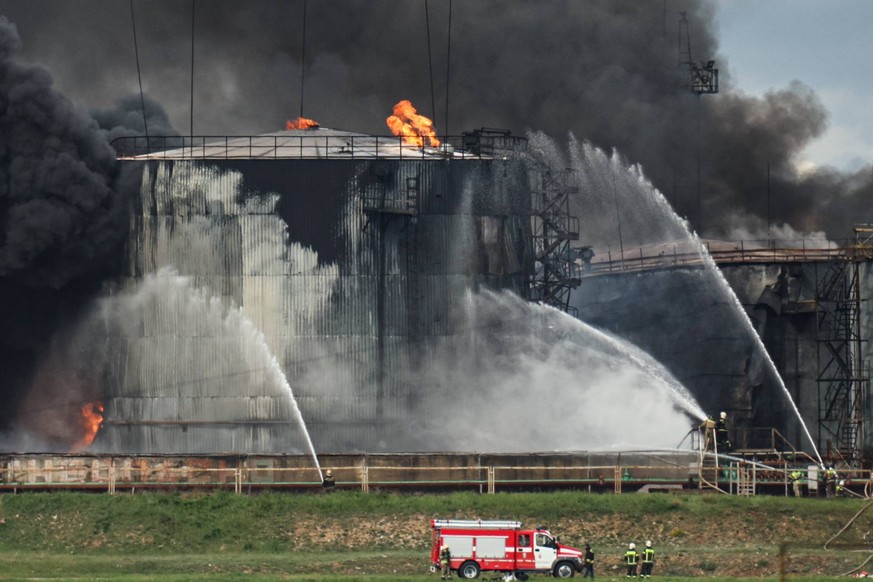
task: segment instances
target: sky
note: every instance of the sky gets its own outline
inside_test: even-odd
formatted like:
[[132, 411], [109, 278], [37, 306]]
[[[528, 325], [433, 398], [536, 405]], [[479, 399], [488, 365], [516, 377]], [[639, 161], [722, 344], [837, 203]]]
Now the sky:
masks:
[[815, 90], [829, 114], [829, 124], [825, 133], [803, 150], [802, 161], [833, 165], [842, 169], [856, 169], [873, 159], [873, 77], [873, 36], [869, 33], [873, 19], [873, 2], [857, 0], [719, 0], [716, 22], [721, 54], [733, 79], [736, 90], [755, 95], [762, 95], [774, 88], [786, 86], [793, 80], [799, 80]]

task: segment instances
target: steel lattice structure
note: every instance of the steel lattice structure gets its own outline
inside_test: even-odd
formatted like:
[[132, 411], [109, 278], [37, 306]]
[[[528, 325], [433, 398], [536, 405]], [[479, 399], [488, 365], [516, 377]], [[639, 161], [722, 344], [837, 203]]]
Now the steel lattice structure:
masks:
[[530, 286], [530, 300], [540, 302], [568, 312], [569, 308], [570, 292], [580, 284], [578, 267], [571, 253], [570, 243], [579, 239], [579, 219], [570, 214], [570, 196], [579, 190], [572, 182], [573, 171], [568, 169], [557, 171], [545, 167], [539, 174], [539, 182], [532, 195], [532, 212], [533, 224], [532, 233], [535, 258], [535, 269]]
[[829, 449], [829, 453], [836, 452], [846, 461], [854, 464], [861, 461], [864, 439], [864, 412], [870, 386], [868, 370], [863, 366], [862, 349], [864, 341], [861, 331], [860, 263], [873, 257], [873, 247], [869, 243], [873, 228], [855, 227], [856, 242], [846, 246], [843, 253], [835, 260], [819, 283], [816, 292], [816, 309], [819, 404], [819, 441]]

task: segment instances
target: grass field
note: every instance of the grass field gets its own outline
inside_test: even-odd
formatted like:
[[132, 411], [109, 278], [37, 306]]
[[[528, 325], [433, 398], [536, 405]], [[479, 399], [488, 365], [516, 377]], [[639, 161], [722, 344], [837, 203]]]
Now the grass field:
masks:
[[[625, 579], [619, 564], [626, 542], [652, 539], [659, 553], [654, 576], [661, 579], [778, 580], [781, 567], [792, 581], [829, 580], [858, 566], [873, 550], [867, 541], [873, 522], [865, 513], [827, 551], [822, 546], [867, 502], [853, 499], [792, 499], [769, 497], [744, 498], [710, 495], [603, 495], [578, 492], [426, 495], [369, 493], [232, 495], [227, 493], [144, 493], [115, 495], [59, 492], [0, 494], [0, 580], [318, 580], [439, 580], [428, 572], [429, 518], [436, 517], [519, 519], [530, 525], [546, 525], [569, 545], [579, 547], [590, 541], [598, 555], [598, 580]], [[779, 546], [788, 547], [780, 559]]]

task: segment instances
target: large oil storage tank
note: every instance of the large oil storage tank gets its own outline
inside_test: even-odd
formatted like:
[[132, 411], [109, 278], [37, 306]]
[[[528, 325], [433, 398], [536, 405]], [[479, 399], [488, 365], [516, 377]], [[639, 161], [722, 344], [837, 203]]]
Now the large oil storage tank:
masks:
[[[506, 289], [525, 297], [535, 276], [533, 203], [537, 168], [524, 153], [525, 141], [505, 135], [473, 134], [447, 148], [408, 147], [399, 140], [319, 128], [244, 138], [150, 142], [146, 153], [136, 139], [123, 159], [140, 173], [140, 189], [132, 208], [125, 271], [112, 284], [103, 317], [113, 356], [105, 372], [105, 422], [91, 450], [132, 453], [304, 453], [312, 443], [319, 452], [464, 450], [464, 437], [440, 439], [446, 401], [464, 403], [469, 395], [457, 375], [435, 374], [480, 351], [482, 336], [472, 332], [470, 292], [483, 288]], [[627, 259], [617, 260], [599, 250], [571, 298], [581, 320], [626, 338], [651, 354], [685, 384], [707, 412], [729, 411], [735, 447], [749, 449], [810, 449], [810, 441], [827, 456], [859, 461], [873, 445], [873, 431], [868, 430], [870, 347], [871, 244], [850, 245], [709, 245], [713, 256], [749, 319], [737, 318], [737, 305], [719, 294], [699, 253], [673, 248], [627, 249]], [[538, 445], [529, 439], [506, 448], [534, 451]], [[767, 353], [755, 348], [751, 335], [762, 337]], [[767, 369], [770, 358], [786, 389]], [[809, 440], [793, 406], [811, 432]], [[545, 447], [562, 446], [551, 437]]]
[[[808, 429], [817, 449], [830, 461], [860, 462], [873, 451], [869, 373], [873, 359], [870, 343], [873, 287], [871, 229], [857, 226], [855, 239], [846, 241], [745, 241], [708, 243], [710, 253], [741, 304], [752, 326], [737, 315], [737, 308], [719, 290], [698, 253], [686, 242], [649, 248], [628, 248], [620, 260], [606, 253], [592, 262], [572, 300], [581, 318], [627, 337], [672, 370], [711, 414], [727, 410], [733, 426], [731, 436], [735, 448], [791, 451], [792, 447], [812, 453], [812, 448], [794, 406]], [[787, 390], [782, 389], [761, 352], [749, 340], [750, 327], [760, 337]]]
[[126, 270], [112, 285], [111, 296], [118, 299], [104, 314], [116, 357], [106, 371], [105, 423], [91, 450], [139, 453], [234, 452], [305, 452], [308, 446], [299, 421], [302, 416], [318, 451], [428, 450], [440, 445], [421, 442], [421, 426], [436, 418], [431, 390], [453, 390], [452, 386], [422, 388], [415, 371], [434, 358], [451, 362], [451, 353], [470, 349], [464, 340], [466, 293], [480, 286], [523, 292], [533, 265], [530, 249], [530, 192], [526, 166], [517, 156], [525, 141], [504, 135], [472, 135], [454, 147], [426, 148], [403, 145], [398, 138], [378, 138], [320, 127], [245, 138], [149, 143], [147, 153], [137, 141], [117, 144], [125, 163], [141, 167], [141, 188], [132, 208]]

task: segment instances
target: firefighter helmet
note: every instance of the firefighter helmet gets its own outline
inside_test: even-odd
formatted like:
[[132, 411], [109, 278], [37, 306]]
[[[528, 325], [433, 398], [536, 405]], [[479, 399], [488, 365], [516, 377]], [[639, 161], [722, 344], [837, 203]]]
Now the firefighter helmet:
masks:
[[634, 543], [630, 543], [629, 545], [629, 549], [633, 550], [634, 548], [635, 550], [635, 545]]
[[720, 414], [720, 418], [722, 419], [726, 419], [727, 415], [726, 412], [722, 411]]
[[646, 547], [650, 547], [652, 546], [652, 542], [650, 541], [646, 541]]
[[332, 471], [329, 469], [327, 469], [325, 473], [325, 475], [329, 477], [332, 476]]

